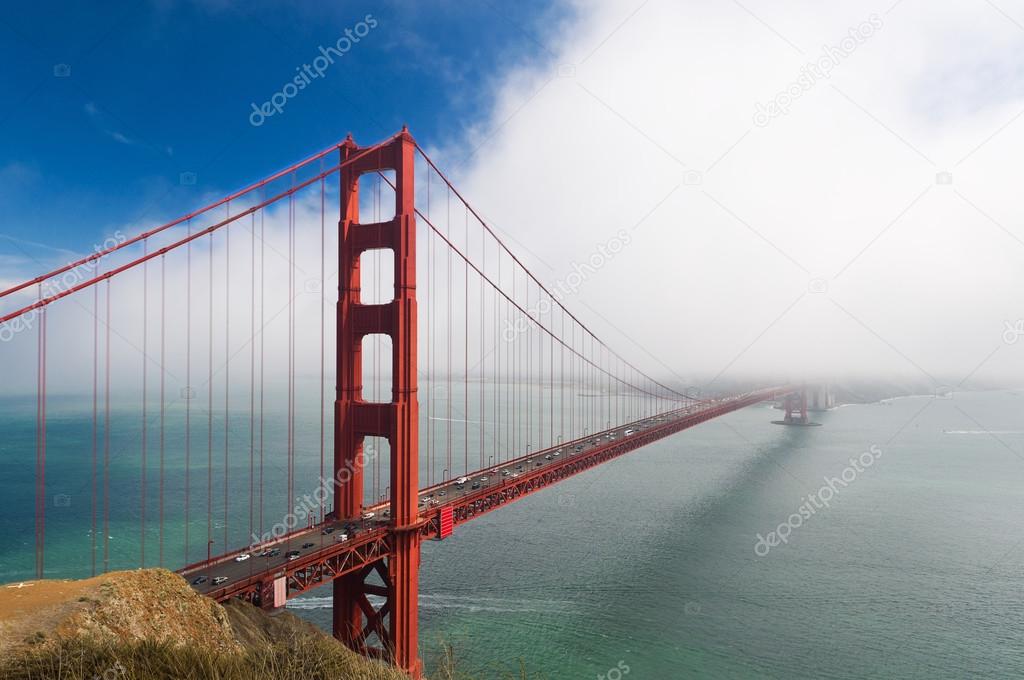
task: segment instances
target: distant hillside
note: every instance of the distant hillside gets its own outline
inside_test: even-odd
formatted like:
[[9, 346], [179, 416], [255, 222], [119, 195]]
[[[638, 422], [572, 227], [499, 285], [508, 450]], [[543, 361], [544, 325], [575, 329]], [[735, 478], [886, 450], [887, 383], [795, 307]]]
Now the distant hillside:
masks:
[[406, 677], [393, 669], [358, 656], [310, 624], [284, 611], [271, 615], [245, 603], [235, 602], [222, 606], [192, 590], [180, 576], [160, 568], [112, 573], [79, 581], [33, 581], [0, 588], [0, 678], [7, 680], [185, 680], [216, 679], [221, 680], [402, 680]]

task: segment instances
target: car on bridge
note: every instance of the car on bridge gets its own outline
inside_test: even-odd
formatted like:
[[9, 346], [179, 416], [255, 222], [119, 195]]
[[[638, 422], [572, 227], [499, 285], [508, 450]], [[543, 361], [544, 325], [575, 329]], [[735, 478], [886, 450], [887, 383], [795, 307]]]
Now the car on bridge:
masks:
[[247, 560], [252, 556], [248, 553], [244, 553], [239, 555], [234, 558], [234, 561], [238, 562], [242, 562]]

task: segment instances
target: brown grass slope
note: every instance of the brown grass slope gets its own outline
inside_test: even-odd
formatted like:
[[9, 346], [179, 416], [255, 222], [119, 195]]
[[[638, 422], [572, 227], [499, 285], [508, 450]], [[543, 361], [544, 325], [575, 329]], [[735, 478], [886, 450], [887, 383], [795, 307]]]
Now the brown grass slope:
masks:
[[181, 577], [163, 569], [117, 572], [79, 581], [32, 581], [20, 587], [0, 587], [0, 678], [15, 680], [91, 680], [97, 676], [106, 680], [263, 680], [399, 680], [405, 677], [395, 670], [357, 656], [315, 627], [284, 611], [272, 616], [241, 601], [222, 606], [194, 592]]

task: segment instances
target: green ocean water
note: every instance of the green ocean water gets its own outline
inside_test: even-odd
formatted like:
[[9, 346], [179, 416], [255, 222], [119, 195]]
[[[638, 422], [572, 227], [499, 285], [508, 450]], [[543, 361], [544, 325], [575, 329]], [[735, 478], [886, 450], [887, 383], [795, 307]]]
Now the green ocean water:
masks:
[[[845, 407], [818, 415], [822, 428], [787, 428], [768, 424], [778, 413], [767, 407], [754, 407], [674, 436], [467, 525], [446, 541], [425, 546], [422, 572], [421, 626], [423, 652], [429, 667], [436, 659], [441, 639], [453, 644], [464, 668], [485, 677], [523, 664], [537, 676], [557, 679], [617, 677], [654, 678], [1024, 678], [1024, 392], [998, 392], [901, 399], [881, 404]], [[755, 555], [756, 536], [774, 530], [812, 494], [874, 444], [883, 453], [832, 500], [765, 556]], [[293, 609], [321, 625], [329, 626], [328, 602], [313, 594], [293, 601]]]
[[[438, 660], [442, 641], [453, 644], [463, 669], [486, 677], [524, 665], [536, 677], [559, 678], [1014, 678], [1024, 672], [1024, 392], [1004, 391], [900, 399], [817, 414], [822, 428], [787, 428], [769, 424], [779, 414], [766, 406], [749, 408], [671, 437], [461, 527], [446, 541], [424, 545], [421, 577], [421, 647], [429, 670]], [[67, 495], [67, 504], [47, 504], [47, 576], [84, 576], [91, 570], [91, 404], [70, 400], [53, 406], [48, 431], [47, 496]], [[1, 581], [33, 576], [34, 413], [8, 404], [0, 416], [0, 462], [3, 466]], [[109, 568], [136, 566], [139, 558], [141, 499], [130, 455], [137, 455], [137, 420], [115, 409], [110, 484]], [[241, 413], [230, 418], [228, 543], [244, 540], [249, 528], [249, 418]], [[779, 528], [813, 494], [874, 445], [881, 454], [822, 507], [762, 557], [754, 551], [759, 537]], [[221, 515], [223, 475], [216, 471], [193, 476], [190, 558], [206, 557], [208, 501]], [[319, 465], [318, 413], [302, 411], [297, 474], [303, 484], [315, 482]], [[184, 555], [182, 509], [169, 501], [164, 540], [167, 566], [177, 566]], [[330, 625], [329, 591], [313, 591], [290, 602], [290, 609], [324, 627]], [[264, 512], [268, 524], [288, 506], [283, 490], [268, 484]], [[148, 462], [146, 517], [156, 516], [155, 458]], [[159, 528], [148, 521], [145, 528], [147, 564], [159, 554]], [[205, 465], [207, 454], [206, 413], [194, 430], [196, 454]], [[268, 447], [266, 477], [277, 479], [286, 469]], [[184, 482], [167, 477], [166, 498], [180, 499]], [[222, 521], [209, 527], [216, 544], [224, 541]], [[180, 457], [168, 455], [165, 468], [182, 470]], [[223, 414], [215, 415], [214, 432], [223, 436]], [[271, 437], [279, 437], [282, 421], [270, 421]]]

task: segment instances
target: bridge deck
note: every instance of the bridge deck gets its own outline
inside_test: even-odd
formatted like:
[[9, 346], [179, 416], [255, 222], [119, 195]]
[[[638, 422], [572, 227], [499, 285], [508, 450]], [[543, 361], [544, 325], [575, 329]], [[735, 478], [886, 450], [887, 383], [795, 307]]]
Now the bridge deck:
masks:
[[[456, 526], [621, 455], [714, 418], [777, 396], [786, 388], [769, 388], [725, 399], [701, 401], [662, 415], [625, 424], [466, 475], [468, 481], [461, 485], [452, 480], [420, 490], [420, 531], [424, 538], [439, 539], [442, 513], [449, 507]], [[272, 556], [253, 555], [242, 561], [236, 561], [248, 548], [188, 566], [178, 572], [191, 581], [202, 575], [208, 579], [193, 588], [220, 601], [233, 597], [259, 602], [264, 584], [285, 576], [289, 598], [373, 563], [388, 553], [389, 521], [386, 503], [367, 508], [375, 515], [369, 519], [332, 520], [298, 531], [263, 545], [262, 549], [276, 548], [279, 552]], [[214, 586], [213, 579], [226, 576], [227, 581]], [[287, 554], [298, 550], [298, 557], [290, 559]], [[338, 540], [346, 532], [347, 540]]]

